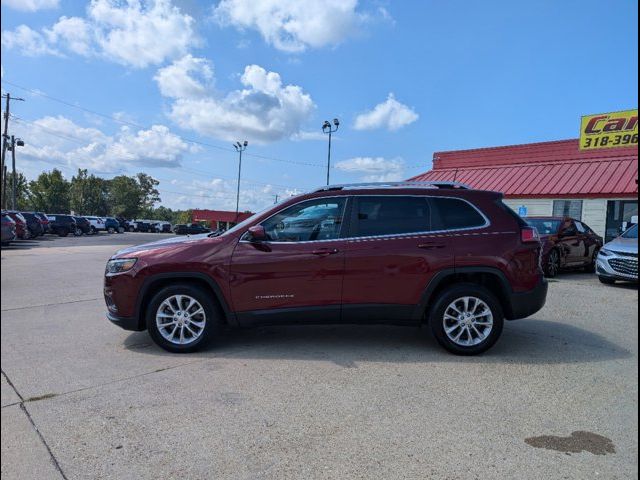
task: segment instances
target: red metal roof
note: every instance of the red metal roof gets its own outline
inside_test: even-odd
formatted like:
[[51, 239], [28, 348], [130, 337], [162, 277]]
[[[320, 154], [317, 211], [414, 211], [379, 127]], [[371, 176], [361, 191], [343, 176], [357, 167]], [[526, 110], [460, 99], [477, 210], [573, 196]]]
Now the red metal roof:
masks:
[[234, 223], [243, 221], [253, 215], [253, 213], [247, 212], [240, 212], [236, 220], [236, 213], [228, 211], [202, 210], [192, 210], [193, 221], [229, 222]]
[[601, 150], [579, 151], [577, 139], [562, 141], [460, 151], [434, 153], [433, 170], [410, 179], [414, 181], [456, 181], [468, 184], [477, 189], [499, 191], [508, 196], [521, 198], [534, 197], [582, 197], [587, 198], [638, 197], [638, 147]]

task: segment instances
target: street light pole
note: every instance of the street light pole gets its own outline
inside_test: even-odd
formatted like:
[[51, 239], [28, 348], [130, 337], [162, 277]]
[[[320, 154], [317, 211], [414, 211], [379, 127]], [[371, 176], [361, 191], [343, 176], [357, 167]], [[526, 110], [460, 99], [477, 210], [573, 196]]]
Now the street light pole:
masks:
[[338, 130], [340, 123], [336, 117], [333, 121], [333, 126], [329, 121], [325, 121], [322, 127], [323, 133], [328, 134], [328, 151], [327, 174], [327, 185], [331, 184], [330, 183], [331, 156], [332, 134]]
[[238, 182], [237, 185], [237, 195], [236, 210], [235, 223], [238, 224], [239, 212], [240, 190], [241, 180], [242, 160], [242, 156], [243, 152], [247, 149], [248, 145], [248, 141], [245, 140], [243, 143], [239, 142], [235, 143], [234, 147], [239, 154]]
[[12, 155], [12, 209], [15, 210], [17, 209], [17, 192], [16, 188], [17, 184], [16, 161], [16, 146], [24, 146], [24, 141], [12, 135], [11, 138], [11, 145], [10, 147]]

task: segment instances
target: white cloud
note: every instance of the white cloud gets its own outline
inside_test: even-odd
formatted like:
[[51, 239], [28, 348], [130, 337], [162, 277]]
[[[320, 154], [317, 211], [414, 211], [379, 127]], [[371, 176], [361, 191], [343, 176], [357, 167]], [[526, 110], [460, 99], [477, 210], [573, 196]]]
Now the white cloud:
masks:
[[371, 111], [363, 113], [357, 117], [354, 126], [355, 130], [372, 130], [384, 128], [391, 131], [395, 131], [418, 120], [419, 116], [413, 109], [397, 101], [391, 92], [386, 101], [375, 106]]
[[51, 46], [44, 35], [40, 32], [36, 31], [25, 25], [20, 25], [15, 30], [11, 31], [6, 30], [2, 31], [1, 38], [2, 47], [9, 49], [20, 49], [23, 55], [29, 56], [52, 55], [58, 55], [61, 53]]
[[367, 15], [357, 11], [358, 0], [222, 0], [214, 9], [214, 17], [220, 24], [233, 26], [241, 30], [246, 29], [257, 30], [268, 43], [285, 52], [301, 52], [309, 48], [318, 48], [339, 44], [354, 33], [363, 22], [367, 20]]
[[64, 47], [74, 53], [86, 56], [91, 54], [91, 27], [84, 19], [77, 17], [67, 17], [63, 16], [59, 20], [51, 29], [43, 29], [49, 44]]
[[158, 84], [162, 95], [171, 98], [199, 98], [205, 96], [207, 92], [207, 88], [213, 79], [213, 70], [211, 65], [206, 59], [193, 57], [190, 53], [182, 58], [175, 61], [170, 65], [160, 69], [154, 78]]
[[2, 5], [17, 10], [25, 11], [29, 12], [33, 12], [44, 9], [51, 9], [59, 7], [59, 0], [2, 0]]
[[190, 48], [199, 44], [194, 28], [194, 20], [190, 15], [184, 14], [168, 0], [129, 0], [123, 3], [115, 0], [92, 0], [88, 7], [86, 18], [63, 16], [51, 27], [38, 32], [22, 24], [12, 31], [7, 30], [2, 32], [2, 43], [4, 48], [15, 48], [27, 55], [59, 54], [69, 52], [85, 56], [99, 55], [118, 63], [136, 68], [142, 68], [184, 55]]
[[[290, 137], [300, 131], [300, 126], [309, 116], [315, 107], [311, 98], [301, 87], [293, 85], [283, 85], [280, 75], [274, 72], [269, 72], [257, 65], [248, 65], [240, 79], [244, 89], [233, 91], [222, 97], [216, 96], [211, 92], [206, 95], [202, 95], [205, 85], [177, 67], [182, 62], [195, 66], [192, 71], [200, 74], [210, 72], [210, 65], [202, 59], [187, 57], [177, 61], [172, 65], [161, 70], [155, 78], [162, 93], [174, 99], [169, 115], [172, 120], [183, 128], [191, 129], [203, 135], [230, 141], [247, 140], [258, 143], [266, 143]], [[178, 79], [182, 84], [188, 88], [179, 87]]]
[[[209, 179], [201, 179], [188, 181], [180, 180], [172, 181], [170, 189], [164, 190], [161, 183], [160, 190], [164, 203], [170, 203], [174, 208], [187, 209], [208, 209], [234, 211], [236, 204], [236, 183], [227, 181], [216, 177]], [[258, 187], [250, 184], [250, 188], [242, 188], [240, 196], [240, 210], [257, 212], [273, 204], [276, 193], [281, 200], [301, 192], [294, 190], [280, 189], [270, 185], [265, 185]]]
[[348, 173], [361, 175], [361, 180], [367, 182], [378, 182], [399, 181], [403, 179], [405, 166], [404, 162], [401, 158], [387, 159], [381, 157], [358, 157], [342, 161], [336, 163], [335, 169]]
[[129, 167], [176, 167], [180, 166], [183, 155], [194, 150], [179, 137], [171, 132], [167, 126], [155, 125], [148, 129], [135, 131], [128, 127], [123, 127], [113, 136], [107, 135], [98, 129], [79, 126], [71, 120], [62, 116], [57, 117], [44, 117], [28, 124], [18, 120], [15, 124], [16, 131], [19, 136], [28, 140], [20, 152], [21, 158], [26, 161], [36, 161], [78, 168], [87, 168], [101, 172], [116, 172], [125, 170]]

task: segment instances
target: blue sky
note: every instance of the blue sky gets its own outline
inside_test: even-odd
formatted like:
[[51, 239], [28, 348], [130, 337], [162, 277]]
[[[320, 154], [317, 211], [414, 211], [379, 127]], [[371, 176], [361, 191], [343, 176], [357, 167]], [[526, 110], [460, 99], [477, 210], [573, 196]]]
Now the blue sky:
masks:
[[308, 190], [325, 182], [327, 144], [320, 130], [323, 120], [338, 117], [342, 122], [333, 147], [332, 183], [404, 179], [429, 169], [434, 151], [577, 138], [580, 115], [633, 108], [638, 105], [638, 3], [629, 0], [516, 2], [340, 0], [218, 0], [210, 2], [191, 0], [139, 2], [40, 0], [2, 0], [2, 90], [27, 99], [12, 105], [12, 131], [28, 143], [18, 154], [19, 168], [30, 177], [58, 165], [69, 178], [79, 166], [104, 176], [144, 171], [159, 179], [163, 204], [176, 208], [234, 208], [237, 157], [231, 146], [232, 139], [250, 141], [243, 168], [241, 208], [256, 209], [292, 192]]

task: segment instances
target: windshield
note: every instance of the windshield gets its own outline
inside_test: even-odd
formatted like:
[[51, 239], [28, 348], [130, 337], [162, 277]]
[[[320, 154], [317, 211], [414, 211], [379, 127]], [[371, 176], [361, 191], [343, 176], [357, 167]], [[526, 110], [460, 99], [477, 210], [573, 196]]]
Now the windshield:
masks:
[[536, 219], [530, 218], [525, 220], [530, 226], [535, 227], [540, 235], [552, 235], [557, 234], [561, 224], [561, 220], [547, 219]]
[[622, 236], [623, 238], [632, 239], [638, 239], [638, 225], [635, 225], [635, 226], [625, 232]]

